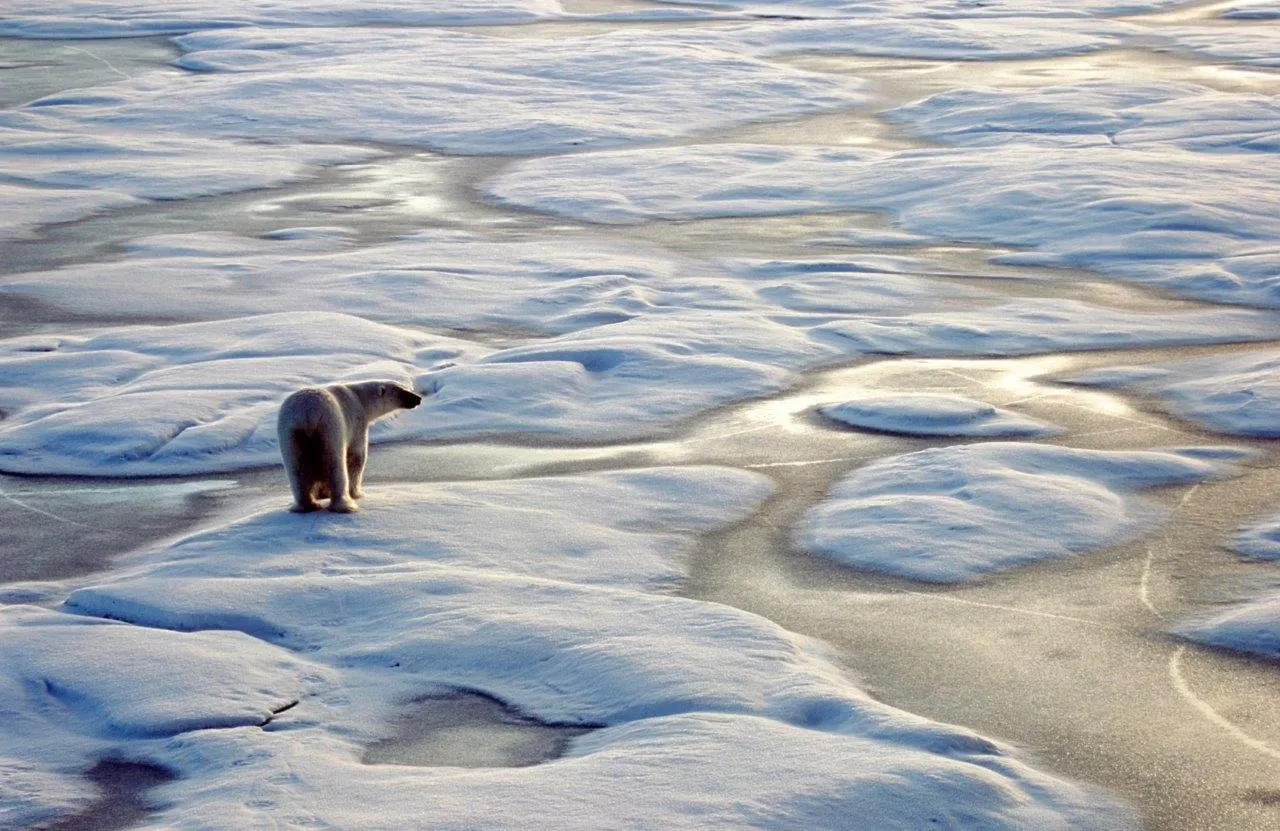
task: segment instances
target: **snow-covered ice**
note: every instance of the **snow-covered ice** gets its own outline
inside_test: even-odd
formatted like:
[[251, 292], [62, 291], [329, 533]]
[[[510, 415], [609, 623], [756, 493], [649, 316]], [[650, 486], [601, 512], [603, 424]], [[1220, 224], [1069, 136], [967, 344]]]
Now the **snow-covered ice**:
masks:
[[1161, 508], [1133, 494], [1138, 488], [1202, 481], [1230, 474], [1230, 465], [1197, 451], [1131, 452], [1079, 450], [1045, 445], [995, 442], [931, 449], [875, 461], [844, 477], [806, 518], [799, 538], [804, 548], [858, 567], [936, 583], [975, 581], [992, 572], [1105, 547], [1147, 529], [1166, 514]]
[[64, 614], [18, 604], [0, 608], [4, 728], [0, 729], [0, 764], [6, 797], [0, 807], [0, 823], [12, 828], [31, 827], [36, 822], [76, 810], [91, 802], [92, 792], [75, 776], [103, 756], [129, 757], [133, 746], [194, 731], [266, 724], [275, 711], [321, 689], [330, 671], [238, 631], [177, 633]]
[[1258, 654], [1270, 658], [1280, 658], [1280, 592], [1241, 604], [1224, 611], [1204, 616], [1182, 624], [1175, 630], [1182, 636], [1195, 641], [1223, 648]]
[[650, 220], [861, 210], [887, 211], [905, 231], [943, 238], [1023, 247], [1030, 250], [999, 257], [1005, 263], [1088, 268], [1155, 284], [1192, 297], [1257, 306], [1280, 306], [1274, 263], [1268, 253], [1280, 240], [1280, 179], [1264, 155], [1274, 151], [1280, 112], [1268, 96], [1218, 92], [1194, 85], [1161, 83], [1141, 85], [1082, 85], [1035, 90], [965, 90], [943, 93], [886, 113], [911, 128], [963, 147], [888, 153], [865, 149], [731, 145], [625, 150], [543, 158], [517, 164], [490, 184], [489, 193], [506, 202], [591, 222], [626, 224]]
[[1241, 530], [1233, 542], [1234, 548], [1241, 553], [1251, 558], [1280, 560], [1280, 513], [1251, 524]]
[[[107, 748], [177, 772], [155, 821], [167, 827], [198, 827], [211, 815], [242, 828], [306, 817], [351, 829], [412, 823], [590, 828], [656, 823], [669, 827], [734, 827], [756, 823], [799, 828], [841, 824], [852, 810], [886, 828], [911, 828], [930, 820], [982, 828], [1110, 828], [1129, 823], [1125, 811], [1096, 794], [1029, 769], [1002, 747], [966, 731], [924, 720], [871, 701], [834, 666], [823, 648], [756, 616], [720, 605], [636, 590], [668, 576], [673, 552], [636, 559], [636, 544], [656, 552], [679, 547], [678, 538], [733, 521], [769, 491], [763, 477], [722, 468], [675, 469], [455, 486], [398, 486], [370, 496], [368, 511], [354, 517], [256, 514], [133, 558], [127, 575], [70, 593], [68, 610], [141, 624], [138, 628], [33, 610], [24, 614], [61, 621], [73, 635], [96, 625], [154, 643], [152, 651], [174, 650], [161, 667], [141, 670], [151, 689], [134, 707], [145, 730], [104, 734], [95, 701], [122, 692], [109, 678], [89, 673], [65, 702], [78, 716], [63, 722], [29, 776], [75, 767], [78, 756]], [[576, 741], [556, 764], [510, 769], [395, 768], [395, 774], [359, 763], [363, 746], [386, 734], [386, 720], [424, 692], [442, 687], [482, 690], [533, 718], [606, 727]], [[216, 698], [222, 683], [255, 691], [234, 695], [231, 713], [199, 697], [180, 703], [180, 717], [221, 727], [171, 735], [174, 716], [147, 708], [206, 678], [204, 696]], [[11, 638], [6, 672], [14, 685], [32, 687], [28, 638]], [[497, 529], [495, 508], [544, 512], [546, 521]], [[315, 527], [291, 550], [280, 550], [279, 523]], [[252, 649], [226, 649], [211, 666], [199, 659], [208, 642], [252, 644]], [[618, 815], [617, 782], [629, 783], [624, 815]], [[34, 729], [50, 715], [36, 708], [22, 727]], [[476, 551], [476, 534], [497, 547]]]
[[[1022, 355], [1055, 350], [1244, 340], [1271, 336], [1277, 323], [1270, 314], [1225, 310], [1154, 314], [1105, 309], [1074, 301], [1024, 299], [966, 311], [929, 310], [906, 314], [780, 315], [769, 297], [815, 309], [831, 292], [812, 270], [778, 294], [776, 269], [746, 267], [743, 282], [695, 275], [669, 280], [661, 261], [635, 261], [656, 271], [655, 289], [644, 287], [645, 276], [583, 276], [563, 253], [559, 259], [525, 261], [528, 290], [499, 293], [500, 274], [477, 257], [470, 277], [440, 272], [441, 283], [459, 299], [447, 319], [427, 306], [426, 323], [467, 327], [500, 319], [585, 328], [500, 348], [328, 311], [278, 313], [179, 325], [126, 327], [83, 335], [29, 336], [0, 342], [0, 410], [0, 471], [125, 476], [205, 473], [276, 463], [275, 412], [281, 399], [300, 386], [378, 378], [408, 382], [430, 395], [423, 405], [375, 425], [374, 440], [541, 434], [582, 440], [645, 437], [710, 407], [784, 389], [803, 370], [866, 354]], [[209, 260], [195, 271], [196, 289], [186, 298], [184, 263], [198, 264], [206, 238], [166, 240], [173, 300], [159, 299], [155, 314], [241, 303], [209, 289], [267, 281], [269, 287], [246, 305], [273, 304], [288, 292], [272, 292], [269, 285], [301, 267], [296, 305], [365, 311], [369, 318], [413, 318], [399, 312], [402, 291], [428, 300], [433, 272], [403, 269], [405, 253], [393, 246], [388, 255], [398, 266], [375, 272], [352, 270], [356, 256], [327, 259], [330, 237], [303, 235], [285, 246], [297, 259], [267, 257], [262, 263]], [[877, 312], [919, 292], [911, 277], [883, 276], [889, 286], [845, 299]], [[115, 272], [125, 306], [155, 288], [131, 289], [132, 267]], [[75, 269], [35, 277], [66, 286]], [[519, 246], [498, 255], [510, 259], [529, 250]], [[569, 279], [546, 285], [568, 269]], [[111, 295], [87, 290], [85, 298]], [[227, 280], [211, 278], [225, 268]]]
[[[870, 461], [846, 474], [788, 533], [804, 548], [857, 568], [938, 583], [975, 583], [998, 571], [1100, 549], [1157, 527], [1170, 512], [1140, 490], [1230, 478], [1249, 452], [1232, 448], [1109, 451], [970, 439], [1059, 435], [1057, 426], [985, 402], [1051, 414], [1054, 403], [991, 393], [977, 376], [892, 394], [858, 387], [805, 392], [803, 372], [877, 356], [999, 356], [1275, 340], [1280, 321], [1280, 110], [1258, 77], [1277, 65], [1273, 2], [1240, 2], [1143, 19], [1177, 0], [702, 0], [695, 2], [248, 0], [9, 0], [0, 11], [0, 38], [174, 38], [177, 60], [157, 39], [123, 70], [89, 51], [101, 83], [33, 84], [40, 98], [0, 112], [0, 242], [58, 269], [0, 275], [0, 323], [40, 309], [30, 334], [0, 339], [0, 472], [89, 476], [190, 475], [278, 464], [274, 424], [277, 404], [298, 386], [380, 378], [412, 384], [427, 400], [376, 425], [374, 441], [509, 439], [544, 445], [660, 436], [679, 446], [682, 419], [785, 389], [848, 426], [966, 442]], [[129, 551], [97, 573], [4, 587], [0, 630], [0, 825], [23, 827], [95, 808], [87, 772], [104, 758], [155, 765], [177, 776], [157, 789], [146, 827], [839, 828], [1122, 829], [1139, 823], [1117, 799], [1030, 766], [1021, 749], [880, 703], [844, 671], [858, 660], [740, 608], [698, 599], [703, 537], [780, 509], [774, 479], [744, 469], [701, 464], [445, 483], [406, 452], [392, 481], [372, 482], [360, 515], [288, 514], [288, 496], [229, 487], [200, 526]], [[451, 690], [490, 697], [526, 718], [585, 730], [549, 764], [471, 769], [365, 763], [365, 753], [416, 708]], [[1280, 412], [1280, 355], [1224, 349], [1201, 361], [1106, 367], [1070, 380], [1162, 396], [1177, 413], [1225, 433], [1274, 438]], [[364, 200], [336, 200], [271, 227], [272, 195], [211, 201], [200, 223], [163, 203], [288, 185], [285, 202], [344, 177], [355, 162], [435, 207], [375, 228]], [[1163, 624], [1185, 638], [1274, 658], [1280, 654], [1280, 606], [1273, 595]], [[1128, 301], [1140, 288], [1090, 296], [1087, 270], [1234, 307]], [[1180, 61], [1251, 67], [1255, 84], [1178, 83], [1160, 74]], [[1028, 66], [1016, 84], [939, 81], [947, 61]], [[1277, 517], [1240, 528], [1235, 547], [1259, 562], [1279, 556]], [[823, 429], [803, 419], [819, 445], [925, 442]], [[750, 220], [716, 241], [725, 217], [776, 223], [777, 240], [748, 239]], [[1153, 48], [1176, 54], [1123, 79], [1104, 58], [1137, 63]], [[1090, 53], [1103, 83], [1070, 82], [1069, 57]], [[0, 493], [8, 508], [75, 525], [20, 494]], [[1053, 745], [1054, 763], [1095, 774], [1071, 743]], [[808, 124], [878, 124], [866, 137], [829, 126], [819, 145]], [[76, 230], [91, 238], [83, 261], [57, 247]], [[1109, 431], [1097, 446], [1124, 447], [1147, 426]], [[892, 225], [867, 231], [844, 212], [880, 212]], [[92, 216], [101, 221], [40, 236], [45, 226]], [[449, 176], [401, 176], [436, 162]], [[215, 216], [227, 201], [253, 218]]]
[[75, 130], [171, 131], [208, 137], [304, 142], [358, 141], [421, 147], [469, 154], [534, 152], [672, 138], [731, 125], [850, 107], [864, 101], [859, 81], [782, 68], [746, 54], [653, 35], [621, 32], [577, 40], [551, 39], [516, 49], [510, 41], [485, 35], [434, 29], [231, 29], [186, 35], [175, 41], [185, 52], [178, 65], [200, 74], [152, 76], [47, 97], [27, 105]]
[[1138, 368], [1112, 367], [1075, 375], [1065, 380], [1076, 384], [1127, 388], [1159, 394], [1174, 412], [1217, 431], [1237, 435], [1272, 438], [1280, 436], [1280, 351], [1265, 350]]
[[179, 199], [248, 190], [286, 183], [313, 173], [320, 165], [359, 161], [379, 155], [376, 150], [335, 145], [276, 145], [158, 134], [92, 132], [70, 129], [38, 114], [0, 113], [0, 176], [7, 182], [0, 194], [1, 233], [79, 218], [141, 200]]
[[[318, 572], [351, 562], [370, 569], [405, 563], [434, 563], [615, 587], [667, 589], [683, 575], [691, 533], [715, 528], [746, 513], [772, 492], [772, 482], [760, 474], [725, 468], [656, 468], [589, 475], [492, 482], [377, 486], [362, 502], [365, 514], [358, 523], [313, 522], [282, 511], [281, 497], [266, 500], [259, 510], [238, 522], [231, 533], [224, 529], [190, 536], [170, 548], [158, 573], [183, 576], [238, 575], [250, 568], [270, 575]], [[560, 506], [573, 505], [573, 521], [568, 523]]]
[[14, 0], [6, 3], [0, 25], [0, 35], [14, 37], [79, 38], [138, 37], [241, 26], [303, 26], [438, 25], [520, 23], [561, 14], [560, 5], [554, 0], [451, 0], [447, 3], [421, 2], [364, 2], [360, 0], [239, 0], [211, 3], [201, 0], [121, 2], [114, 0], [81, 0], [68, 4], [53, 4], [36, 0]]
[[883, 431], [919, 435], [988, 437], [1009, 436], [1045, 436], [1062, 432], [1059, 428], [1033, 418], [979, 401], [955, 395], [915, 393], [905, 393], [894, 395], [864, 395], [854, 399], [822, 407], [818, 410], [826, 417], [851, 426]]

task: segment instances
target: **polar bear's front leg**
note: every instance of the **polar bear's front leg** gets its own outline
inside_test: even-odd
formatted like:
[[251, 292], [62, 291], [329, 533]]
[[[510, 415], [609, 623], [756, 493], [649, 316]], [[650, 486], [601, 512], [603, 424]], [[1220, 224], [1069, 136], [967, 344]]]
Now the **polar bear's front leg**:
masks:
[[329, 512], [346, 513], [358, 512], [359, 508], [349, 497], [349, 480], [347, 468], [347, 453], [345, 448], [337, 447], [328, 465], [328, 480], [329, 492], [331, 496], [328, 508]]

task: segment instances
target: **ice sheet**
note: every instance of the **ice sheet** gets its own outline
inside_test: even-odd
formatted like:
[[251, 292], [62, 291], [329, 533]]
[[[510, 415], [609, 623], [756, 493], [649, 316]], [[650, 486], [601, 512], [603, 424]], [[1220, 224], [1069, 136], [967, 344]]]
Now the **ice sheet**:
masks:
[[1215, 614], [1206, 615], [1182, 625], [1176, 631], [1184, 637], [1198, 642], [1229, 649], [1258, 654], [1270, 658], [1280, 658], [1280, 594], [1271, 594]]
[[1220, 432], [1238, 435], [1262, 437], [1280, 437], [1280, 351], [1265, 350], [1138, 368], [1113, 367], [1077, 375], [1067, 381], [1090, 385], [1123, 386], [1160, 395], [1176, 413]]
[[573, 40], [553, 39], [532, 43], [439, 29], [373, 29], [230, 29], [192, 34], [176, 40], [185, 53], [177, 64], [201, 75], [152, 76], [47, 97], [27, 105], [73, 130], [174, 131], [208, 138], [225, 137], [273, 142], [358, 141], [430, 148], [465, 154], [526, 153], [671, 138], [734, 124], [848, 107], [862, 102], [861, 82], [781, 67], [745, 53], [657, 35], [622, 32]]
[[81, 0], [68, 4], [52, 4], [38, 0], [14, 0], [6, 3], [4, 19], [0, 20], [0, 35], [21, 37], [64, 38], [134, 37], [253, 25], [282, 26], [439, 25], [514, 23], [525, 22], [561, 13], [559, 4], [551, 0], [504, 0], [498, 3], [485, 0], [451, 0], [447, 3], [421, 2], [363, 2], [356, 0], [232, 0], [226, 2], [147, 0], [120, 3], [115, 0]]
[[[1103, 797], [1029, 769], [1007, 750], [967, 731], [930, 722], [873, 702], [836, 669], [821, 646], [732, 607], [634, 590], [668, 575], [671, 556], [632, 558], [633, 551], [735, 520], [762, 496], [763, 477], [719, 468], [674, 468], [652, 471], [451, 486], [405, 485], [383, 493], [384, 502], [358, 515], [253, 515], [133, 558], [127, 574], [70, 594], [66, 608], [82, 615], [108, 616], [164, 631], [167, 642], [242, 639], [264, 654], [294, 654], [320, 669], [308, 675], [297, 705], [273, 715], [266, 725], [137, 738], [130, 755], [179, 773], [153, 823], [166, 827], [199, 827], [212, 815], [243, 828], [306, 819], [354, 829], [404, 823], [593, 828], [655, 823], [676, 828], [733, 827], [754, 823], [800, 828], [841, 823], [853, 809], [890, 829], [935, 820], [980, 828], [1127, 828], [1128, 812]], [[564, 759], [535, 767], [476, 769], [371, 767], [359, 764], [364, 745], [386, 734], [387, 720], [417, 696], [442, 686], [481, 691], [536, 719], [610, 726], [575, 741]], [[476, 540], [475, 523], [503, 526], [502, 511], [545, 511], [546, 523], [496, 530], [490, 552], [469, 543], [459, 557], [439, 554], [454, 539]], [[280, 522], [309, 527], [290, 550], [280, 550]], [[181, 679], [198, 678], [201, 667], [174, 657], [165, 671]], [[102, 695], [110, 680], [88, 675], [85, 695]], [[618, 782], [628, 782], [626, 808], [618, 805]], [[595, 546], [587, 562], [576, 546], [585, 539]], [[229, 648], [221, 659], [233, 665], [244, 659]], [[627, 534], [602, 538], [608, 526]]]
[[1229, 465], [1194, 452], [1119, 452], [1080, 450], [1044, 445], [995, 442], [932, 449], [872, 462], [843, 478], [806, 518], [799, 538], [805, 548], [857, 567], [935, 583], [973, 582], [992, 572], [1105, 547], [1152, 526], [1165, 511], [1133, 494], [1138, 488], [1201, 481], [1229, 474]]
[[153, 131], [145, 133], [70, 129], [36, 113], [0, 112], [0, 176], [7, 182], [0, 191], [0, 234], [79, 218], [141, 200], [181, 199], [262, 188], [301, 179], [322, 165], [364, 160], [381, 154], [377, 150], [336, 145], [275, 145], [168, 135]]
[[895, 395], [864, 395], [855, 399], [818, 408], [824, 416], [847, 425], [883, 431], [916, 435], [996, 437], [1001, 436], [1044, 436], [1062, 432], [1059, 428], [1041, 421], [976, 400], [955, 395], [902, 393]]
[[[1187, 295], [1216, 301], [1273, 307], [1280, 305], [1280, 284], [1265, 252], [1280, 239], [1280, 177], [1259, 153], [1245, 150], [1256, 134], [1219, 135], [1214, 152], [1180, 150], [1165, 140], [1116, 147], [1096, 119], [1073, 112], [1057, 129], [1087, 128], [1077, 144], [1035, 143], [1027, 133], [976, 149], [910, 151], [888, 155], [862, 150], [735, 145], [604, 152], [540, 159], [518, 164], [489, 185], [491, 195], [506, 202], [592, 222], [625, 224], [655, 219], [775, 215], [842, 210], [876, 210], [890, 213], [904, 230], [949, 239], [1026, 247], [1031, 251], [999, 257], [1003, 263], [1083, 267], [1156, 284]], [[1185, 141], [1206, 139], [1195, 119], [1178, 131]], [[965, 108], [965, 123], [980, 125], [983, 114]], [[1221, 142], [1234, 142], [1235, 152], [1222, 152]], [[1030, 114], [1019, 106], [1018, 119]]]

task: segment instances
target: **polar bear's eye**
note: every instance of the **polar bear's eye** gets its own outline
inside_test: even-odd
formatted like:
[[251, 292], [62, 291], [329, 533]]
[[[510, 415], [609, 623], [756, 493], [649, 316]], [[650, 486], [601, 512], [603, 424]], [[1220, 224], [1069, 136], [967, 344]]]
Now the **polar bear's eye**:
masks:
[[378, 394], [383, 397], [387, 391], [386, 385], [379, 385], [378, 390]]

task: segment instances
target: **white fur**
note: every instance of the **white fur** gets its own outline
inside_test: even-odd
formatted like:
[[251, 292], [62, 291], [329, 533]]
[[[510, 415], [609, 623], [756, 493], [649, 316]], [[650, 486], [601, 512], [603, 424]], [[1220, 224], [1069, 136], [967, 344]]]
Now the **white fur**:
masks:
[[359, 510], [354, 500], [362, 496], [362, 478], [368, 451], [368, 429], [374, 420], [398, 409], [416, 407], [422, 399], [418, 394], [395, 383], [374, 381], [352, 384], [337, 384], [322, 388], [306, 388], [292, 394], [282, 403], [277, 425], [280, 448], [294, 498], [293, 512], [310, 512], [321, 508], [316, 499], [329, 498], [329, 511], [347, 513]]

